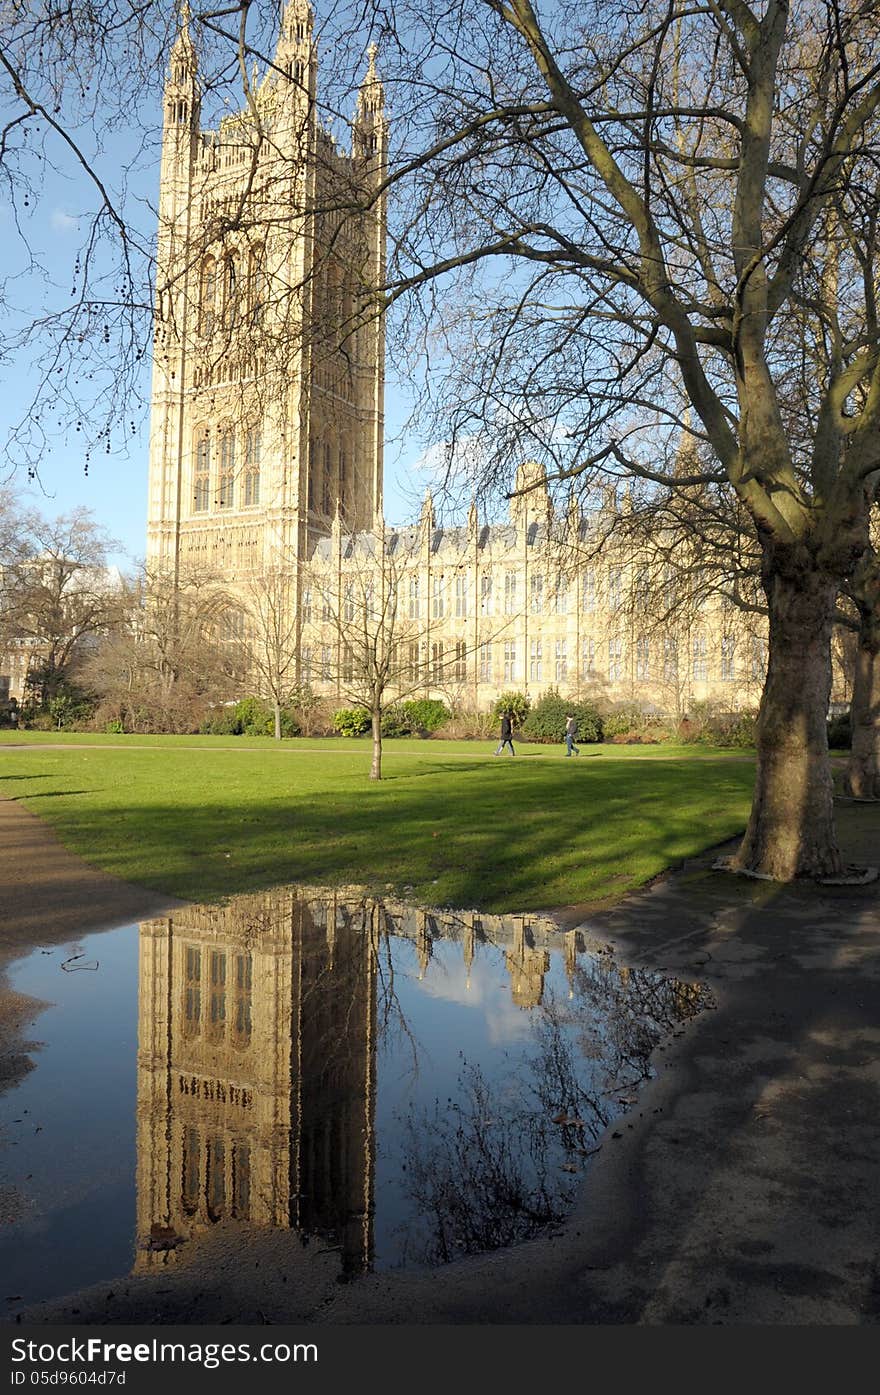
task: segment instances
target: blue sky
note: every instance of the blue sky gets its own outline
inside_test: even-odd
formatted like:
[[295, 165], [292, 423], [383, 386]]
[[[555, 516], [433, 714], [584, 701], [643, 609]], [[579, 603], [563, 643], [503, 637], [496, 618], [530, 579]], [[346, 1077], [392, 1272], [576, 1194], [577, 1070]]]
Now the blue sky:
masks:
[[[61, 147], [37, 136], [27, 157], [37, 185], [25, 204], [20, 193], [16, 214], [7, 203], [0, 205], [0, 303], [4, 307], [5, 338], [17, 328], [70, 303], [74, 269], [95, 208], [95, 190], [85, 174], [73, 166]], [[143, 404], [125, 404], [133, 426], [124, 444], [114, 441], [111, 453], [93, 449], [87, 468], [83, 437], [52, 414], [44, 412], [39, 421], [48, 438], [46, 450], [41, 450], [37, 478], [29, 481], [26, 468], [12, 466], [0, 456], [0, 485], [10, 488], [20, 501], [52, 516], [85, 506], [121, 545], [111, 560], [123, 566], [144, 555], [146, 533], [148, 437], [148, 408]], [[96, 144], [94, 132], [86, 128], [73, 132], [93, 161], [103, 181], [123, 198], [127, 218], [148, 242], [154, 233], [161, 113], [153, 96], [149, 94], [132, 118], [131, 130], [117, 129]], [[418, 466], [426, 446], [404, 430], [411, 410], [410, 397], [389, 366], [386, 391], [385, 514], [391, 524], [412, 519], [427, 482], [426, 472]], [[25, 413], [41, 378], [32, 354], [22, 351], [4, 355], [0, 401], [0, 441], [4, 442]], [[143, 403], [148, 402], [150, 366], [145, 359], [138, 380]], [[78, 379], [70, 384], [76, 400]]]

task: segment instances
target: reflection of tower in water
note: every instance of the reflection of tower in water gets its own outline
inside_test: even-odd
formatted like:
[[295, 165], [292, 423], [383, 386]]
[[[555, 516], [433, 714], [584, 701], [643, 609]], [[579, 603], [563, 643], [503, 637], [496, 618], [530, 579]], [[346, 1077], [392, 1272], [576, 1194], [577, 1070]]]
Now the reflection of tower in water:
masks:
[[372, 1227], [376, 945], [370, 905], [286, 890], [237, 898], [229, 907], [194, 906], [141, 926], [138, 1079], [137, 1270], [167, 1262], [179, 1244], [225, 1218], [322, 1235], [341, 1249], [345, 1269], [355, 1272], [370, 1265]]

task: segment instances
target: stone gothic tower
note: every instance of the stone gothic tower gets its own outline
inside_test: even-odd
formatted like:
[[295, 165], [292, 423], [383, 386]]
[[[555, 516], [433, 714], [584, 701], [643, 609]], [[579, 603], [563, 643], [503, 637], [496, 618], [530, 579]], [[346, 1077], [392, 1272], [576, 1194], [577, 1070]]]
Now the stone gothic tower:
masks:
[[159, 216], [149, 479], [148, 562], [176, 576], [210, 573], [230, 583], [281, 566], [293, 576], [338, 513], [347, 531], [368, 530], [381, 513], [384, 363], [384, 328], [372, 297], [385, 272], [385, 205], [379, 187], [385, 171], [388, 130], [373, 48], [357, 102], [349, 152], [341, 150], [319, 119], [316, 100], [317, 52], [309, 0], [288, 0], [272, 65], [246, 82], [242, 109], [223, 116], [215, 130], [201, 130], [199, 57], [186, 4], [170, 58], [165, 94]]

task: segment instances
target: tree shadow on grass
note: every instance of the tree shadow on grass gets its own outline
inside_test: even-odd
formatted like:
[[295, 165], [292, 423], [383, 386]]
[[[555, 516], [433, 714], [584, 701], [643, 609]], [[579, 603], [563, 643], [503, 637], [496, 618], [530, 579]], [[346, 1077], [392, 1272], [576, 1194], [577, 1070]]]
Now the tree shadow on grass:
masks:
[[665, 766], [649, 778], [645, 770], [598, 769], [588, 783], [561, 778], [547, 765], [543, 776], [519, 767], [502, 779], [489, 765], [457, 766], [433, 765], [437, 790], [410, 775], [388, 789], [383, 782], [352, 791], [266, 791], [262, 799], [243, 783], [224, 785], [226, 799], [184, 804], [139, 800], [138, 787], [129, 786], [123, 806], [108, 788], [106, 803], [53, 800], [50, 821], [70, 847], [114, 875], [197, 901], [290, 882], [314, 884], [414, 885], [417, 899], [436, 904], [522, 910], [603, 898], [619, 888], [622, 875], [633, 886], [686, 857], [735, 833], [744, 821], [748, 793], [738, 781], [707, 781], [704, 767], [698, 776], [681, 766]]
[[69, 796], [84, 795], [88, 795], [94, 792], [90, 790], [80, 789], [66, 789], [62, 790], [56, 790], [36, 792], [27, 796], [28, 800], [61, 798]]

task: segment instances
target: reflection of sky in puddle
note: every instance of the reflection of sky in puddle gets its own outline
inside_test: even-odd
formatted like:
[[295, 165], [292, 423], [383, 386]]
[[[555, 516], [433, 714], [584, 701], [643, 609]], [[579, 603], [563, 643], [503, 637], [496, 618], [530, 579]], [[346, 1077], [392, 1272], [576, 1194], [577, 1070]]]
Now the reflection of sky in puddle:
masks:
[[338, 1250], [345, 1271], [436, 1261], [525, 1238], [564, 1215], [606, 1123], [624, 1110], [659, 1034], [697, 1009], [701, 995], [691, 986], [616, 968], [610, 955], [587, 956], [575, 931], [564, 936], [541, 919], [424, 912], [356, 897], [289, 888], [237, 899], [225, 907], [190, 907], [164, 919], [89, 937], [74, 948], [99, 970], [61, 971], [73, 949], [37, 950], [11, 970], [13, 988], [50, 1003], [32, 1027], [35, 1069], [0, 1099], [3, 1298], [17, 1303], [170, 1265], [219, 1220], [296, 1230]]

